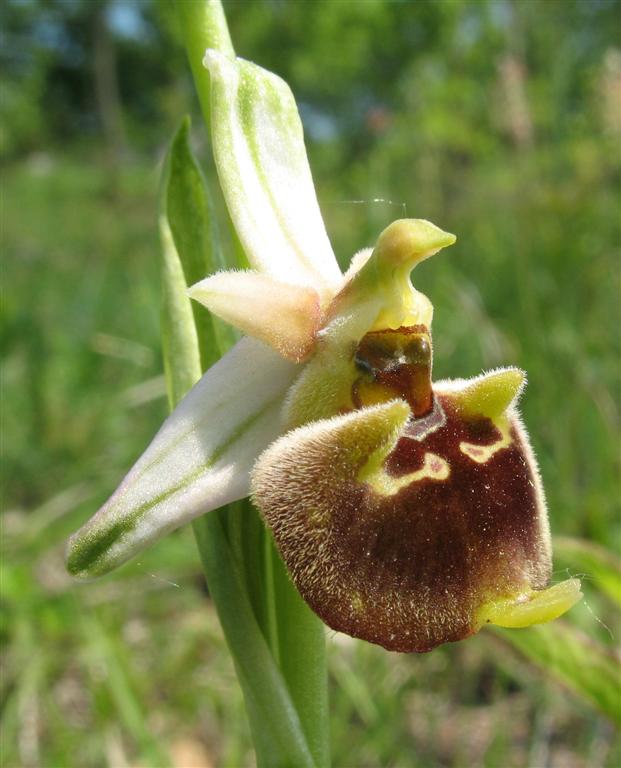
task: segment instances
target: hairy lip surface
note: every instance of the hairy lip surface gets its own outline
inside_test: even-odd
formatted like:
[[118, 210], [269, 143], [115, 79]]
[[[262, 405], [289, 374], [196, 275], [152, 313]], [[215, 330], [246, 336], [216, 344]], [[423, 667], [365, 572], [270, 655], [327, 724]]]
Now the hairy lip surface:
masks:
[[[313, 445], [300, 445], [288, 460], [300, 463], [295, 483], [288, 483], [285, 472], [259, 491], [260, 505], [301, 595], [330, 627], [400, 652], [427, 651], [442, 643], [464, 639], [479, 629], [476, 614], [482, 603], [514, 596], [519, 589], [543, 588], [549, 577], [550, 561], [539, 521], [537, 486], [516, 421], [507, 425], [509, 441], [489, 418], [462, 419], [450, 394], [435, 395], [446, 419], [442, 425], [428, 432], [423, 440], [402, 436], [384, 465], [386, 473], [396, 479], [421, 470], [430, 454], [448, 463], [449, 475], [443, 479], [430, 475], [409, 483], [395, 493], [384, 495], [358, 479], [361, 463], [348, 462], [347, 449], [331, 446], [320, 465], [313, 465]], [[463, 451], [464, 443], [484, 449], [504, 443], [482, 463]]]

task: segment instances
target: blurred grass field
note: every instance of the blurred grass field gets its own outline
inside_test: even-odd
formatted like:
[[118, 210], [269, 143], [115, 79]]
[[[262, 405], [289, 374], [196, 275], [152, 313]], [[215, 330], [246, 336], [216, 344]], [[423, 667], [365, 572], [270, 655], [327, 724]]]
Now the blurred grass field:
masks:
[[[171, 536], [117, 575], [95, 584], [73, 584], [63, 568], [63, 543], [67, 535], [103, 500], [156, 429], [166, 410], [158, 344], [158, 274], [153, 212], [158, 175], [155, 162], [125, 168], [118, 200], [105, 195], [105, 169], [60, 155], [18, 164], [5, 175], [5, 247], [12, 256], [5, 269], [4, 340], [4, 436], [3, 637], [7, 651], [4, 661], [3, 754], [5, 766], [183, 765], [194, 755], [215, 765], [251, 765], [251, 750], [241, 700], [220, 631], [202, 584], [193, 542], [187, 530]], [[589, 256], [580, 249], [563, 254], [566, 232], [554, 225], [562, 240], [535, 256], [524, 246], [535, 272], [518, 287], [514, 262], [496, 256], [507, 227], [520, 229], [515, 215], [468, 225], [469, 199], [455, 214], [461, 249], [419, 272], [436, 303], [437, 375], [468, 374], [505, 362], [526, 366], [531, 377], [523, 406], [546, 480], [555, 533], [580, 534], [610, 545], [614, 541], [616, 485], [612, 413], [616, 415], [614, 361], [607, 344], [617, 333], [606, 320], [617, 313], [611, 281], [600, 279], [604, 264], [587, 269]], [[621, 758], [621, 745], [613, 739], [612, 726], [583, 703], [567, 697], [556, 683], [546, 680], [491, 635], [421, 657], [398, 656], [342, 637], [330, 641], [335, 765], [615, 766]], [[613, 621], [605, 601], [592, 603], [587, 584], [588, 604], [575, 609], [586, 632], [609, 643], [611, 639], [601, 623]], [[523, 215], [539, 221], [529, 238], [539, 242], [550, 213], [529, 202]], [[539, 286], [539, 274], [554, 294], [571, 293], [555, 304], [527, 286]], [[378, 215], [372, 204], [347, 213], [371, 229], [367, 218]], [[490, 249], [471, 249], [482, 229], [492, 240]], [[605, 223], [600, 201], [593, 199], [593, 209]], [[544, 259], [562, 262], [558, 275]], [[507, 304], [497, 298], [503, 294], [520, 298]]]
[[[2, 189], [2, 493], [2, 764], [7, 767], [250, 766], [254, 761], [240, 693], [188, 530], [173, 534], [119, 572], [93, 584], [75, 584], [63, 566], [64, 540], [107, 497], [155, 432], [167, 411], [159, 341], [158, 245], [155, 215], [164, 126], [157, 149], [130, 153], [111, 186], [109, 165], [96, 142], [48, 143], [4, 160]], [[401, 61], [402, 80], [393, 86], [403, 109], [372, 113], [374, 137], [353, 151], [341, 132], [323, 136], [308, 105], [317, 76], [307, 74], [308, 60], [295, 55], [296, 16], [282, 49], [260, 42], [268, 33], [257, 3], [246, 8], [255, 26], [242, 25], [242, 9], [231, 6], [232, 25], [245, 55], [286, 75], [301, 98], [320, 203], [341, 265], [394, 218], [406, 215], [427, 218], [458, 235], [458, 244], [416, 270], [415, 284], [434, 301], [435, 378], [470, 376], [498, 365], [513, 364], [526, 369], [530, 380], [521, 405], [546, 485], [553, 535], [583, 538], [619, 553], [621, 535], [618, 435], [620, 425], [620, 136], [600, 117], [597, 100], [555, 100], [563, 71], [535, 70], [530, 89], [535, 140], [511, 140], [496, 126], [467, 119], [468, 105], [461, 131], [452, 126], [450, 107], [464, 92], [457, 73], [439, 84], [432, 66], [443, 58], [437, 51], [410, 72]], [[421, 656], [398, 655], [340, 636], [329, 636], [334, 766], [355, 767], [617, 768], [621, 763], [621, 739], [605, 716], [518, 656], [499, 635], [484, 631], [478, 638]], [[614, 649], [619, 643], [618, 612], [586, 571], [585, 600], [568, 619], [592, 639]], [[554, 579], [582, 572], [570, 555], [557, 560]], [[336, 93], [326, 97], [338, 119], [353, 118]], [[334, 34], [325, 20], [321, 45], [334, 45]], [[427, 108], [417, 106], [414, 82], [424, 91]], [[476, 78], [476, 66], [467, 60], [463, 80]], [[308, 57], [318, 56], [318, 42], [309, 41]], [[338, 72], [335, 89], [352, 74]], [[196, 127], [196, 144], [204, 149], [204, 136]]]

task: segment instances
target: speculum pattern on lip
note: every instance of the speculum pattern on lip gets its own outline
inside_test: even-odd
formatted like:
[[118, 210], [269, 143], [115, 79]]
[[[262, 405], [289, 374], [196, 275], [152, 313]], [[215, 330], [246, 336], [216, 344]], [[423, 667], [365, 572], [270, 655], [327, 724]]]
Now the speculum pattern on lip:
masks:
[[430, 477], [414, 480], [393, 495], [383, 496], [368, 486], [344, 492], [341, 505], [335, 505], [327, 545], [351, 591], [364, 603], [364, 610], [355, 610], [343, 615], [341, 603], [322, 597], [314, 607], [330, 625], [398, 651], [426, 651], [443, 642], [462, 639], [476, 630], [476, 610], [484, 601], [514, 595], [518, 588], [544, 587], [550, 573], [538, 521], [538, 501], [533, 478], [514, 426], [510, 427], [511, 443], [480, 464], [459, 450], [462, 443], [490, 445], [502, 438], [488, 418], [464, 424], [451, 407], [450, 397], [437, 396], [447, 416], [444, 425], [420, 441], [403, 436], [387, 461], [387, 473], [399, 478], [422, 469], [426, 453], [449, 465], [447, 478]]
[[[425, 357], [427, 329], [415, 328], [373, 335], [358, 346], [370, 358], [367, 365], [358, 364], [367, 397], [373, 398], [373, 382], [378, 382], [375, 409], [379, 414], [398, 395], [411, 406], [425, 401], [424, 376], [431, 396], [427, 407], [403, 424], [389, 449], [385, 445], [390, 426], [364, 422], [365, 405], [331, 422], [327, 420], [274, 447], [270, 468], [255, 486], [256, 497], [294, 581], [305, 600], [330, 627], [398, 651], [427, 651], [442, 643], [462, 639], [479, 630], [481, 606], [545, 586], [551, 569], [547, 531], [540, 518], [545, 514], [539, 481], [517, 416], [512, 408], [493, 417], [463, 413], [463, 390], [431, 391], [431, 359]], [[352, 387], [354, 402], [361, 382], [358, 377]], [[423, 343], [412, 343], [412, 331]], [[398, 350], [391, 356], [391, 344]]]

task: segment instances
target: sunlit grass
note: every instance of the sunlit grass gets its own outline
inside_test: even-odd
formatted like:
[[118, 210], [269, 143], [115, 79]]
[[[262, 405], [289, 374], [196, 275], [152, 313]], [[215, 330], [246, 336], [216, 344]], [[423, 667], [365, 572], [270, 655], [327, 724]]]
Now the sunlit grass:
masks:
[[[154, 433], [166, 410], [159, 349], [158, 249], [154, 216], [157, 170], [151, 161], [124, 168], [115, 196], [109, 193], [103, 168], [88, 158], [40, 157], [7, 169], [4, 180], [3, 241], [6, 256], [3, 303], [3, 488], [2, 638], [6, 648], [2, 677], [4, 765], [13, 766], [188, 765], [191, 753], [205, 765], [251, 766], [252, 751], [240, 693], [187, 529], [172, 535], [116, 575], [90, 585], [72, 583], [63, 568], [63, 541], [111, 490]], [[436, 376], [475, 375], [480, 369], [510, 362], [528, 369], [530, 381], [523, 408], [542, 465], [555, 533], [587, 535], [608, 547], [619, 522], [613, 509], [618, 492], [613, 435], [618, 416], [614, 319], [618, 314], [611, 243], [616, 226], [603, 168], [579, 195], [537, 178], [527, 166], [509, 182], [491, 168], [466, 177], [462, 191], [421, 209], [408, 199], [408, 214], [426, 216], [459, 234], [459, 250], [417, 271], [418, 285], [435, 298]], [[484, 633], [477, 639], [423, 656], [400, 656], [339, 636], [329, 641], [335, 766], [571, 766], [617, 766], [621, 760], [621, 749], [606, 718], [522, 661], [493, 634]], [[587, 634], [611, 645], [619, 639], [613, 609], [587, 579], [587, 602], [570, 616]], [[334, 203], [325, 213], [334, 226], [338, 249], [348, 253], [372, 240], [370, 206], [345, 211]], [[359, 222], [356, 238], [344, 235], [339, 216]], [[347, 198], [346, 191], [333, 190], [335, 200]]]

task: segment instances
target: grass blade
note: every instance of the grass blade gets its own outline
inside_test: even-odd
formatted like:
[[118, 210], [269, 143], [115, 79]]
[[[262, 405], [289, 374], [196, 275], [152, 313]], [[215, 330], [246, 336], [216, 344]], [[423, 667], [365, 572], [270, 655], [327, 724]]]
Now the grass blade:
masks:
[[621, 608], [621, 560], [615, 556], [612, 552], [597, 544], [581, 539], [569, 537], [556, 537], [554, 541], [554, 547], [555, 557], [560, 563], [573, 571], [577, 569], [584, 572], [584, 576], [589, 578], [610, 599]]
[[619, 660], [607, 649], [567, 622], [556, 621], [548, 624], [535, 625], [527, 629], [515, 630], [493, 629], [504, 641], [547, 673], [563, 683], [575, 693], [592, 704], [617, 724], [621, 726], [621, 684], [619, 676]]

